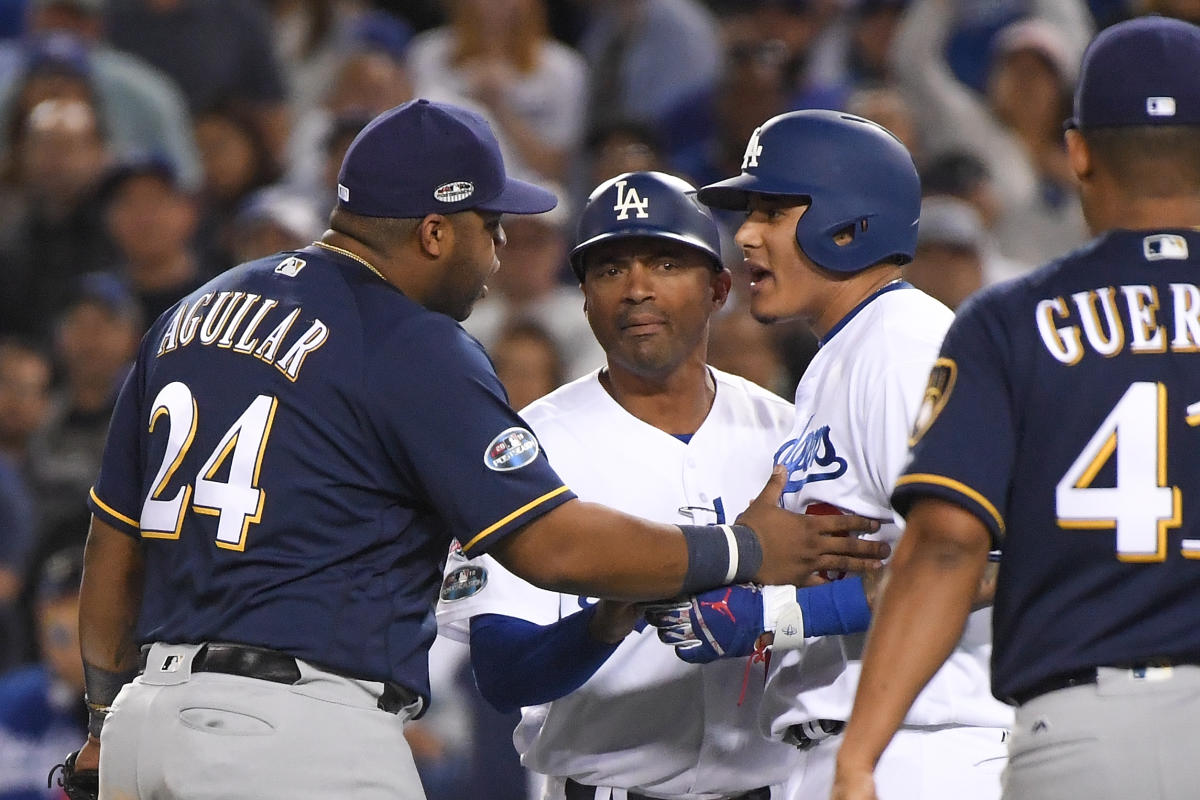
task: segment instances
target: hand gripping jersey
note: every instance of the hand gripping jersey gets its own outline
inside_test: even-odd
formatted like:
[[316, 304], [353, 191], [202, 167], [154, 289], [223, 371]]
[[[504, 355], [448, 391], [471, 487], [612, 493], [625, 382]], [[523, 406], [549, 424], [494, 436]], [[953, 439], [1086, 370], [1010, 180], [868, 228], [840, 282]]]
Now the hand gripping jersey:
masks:
[[435, 633], [432, 607], [451, 535], [472, 555], [526, 523], [573, 496], [540, 455], [537, 442], [511, 408], [482, 348], [447, 316], [427, 311], [348, 256], [313, 245], [289, 256], [278, 255], [231, 269], [182, 300], [151, 326], [117, 404], [99, 478], [90, 498], [94, 514], [143, 542], [146, 564], [144, 599], [136, 634], [138, 643], [228, 641], [276, 649], [359, 679], [393, 680], [428, 697], [426, 653]]
[[[909, 436], [937, 350], [953, 315], [946, 307], [904, 282], [889, 284], [850, 313], [826, 336], [796, 389], [796, 423], [775, 458], [789, 470], [783, 504], [793, 511], [856, 513], [883, 522], [877, 536], [893, 543], [901, 534], [901, 521], [892, 510], [888, 497], [907, 457]], [[772, 672], [763, 703], [764, 726], [780, 737], [790, 725], [817, 719], [848, 720], [858, 680], [865, 635], [817, 638], [781, 659], [785, 668]], [[958, 648], [917, 699], [905, 721], [910, 725], [958, 724], [1003, 727], [1011, 723], [1011, 712], [991, 698], [988, 691], [989, 610], [973, 612]], [[970, 452], [969, 438], [963, 440], [964, 452]]]
[[[688, 665], [659, 640], [652, 627], [631, 633], [597, 672], [575, 692], [545, 705], [525, 708], [513, 738], [527, 768], [591, 785], [631, 787], [665, 797], [708, 798], [781, 782], [796, 762], [796, 750], [761, 737], [756, 721], [763, 680], [758, 667], [750, 673], [744, 702], [738, 706], [748, 659], [729, 659], [705, 665]], [[584, 498], [651, 519], [680, 524], [710, 524], [733, 521], [764, 486], [771, 472], [771, 457], [793, 419], [791, 404], [740, 378], [712, 369], [717, 395], [707, 418], [688, 444], [628, 414], [602, 387], [595, 372], [563, 387], [522, 411], [559, 473]], [[544, 591], [519, 579], [485, 556], [468, 561], [452, 554], [438, 611], [440, 632], [466, 641], [470, 616], [497, 613], [545, 625], [578, 611], [596, 599]]]
[[901, 511], [922, 495], [940, 496], [967, 507], [984, 522], [1003, 551], [994, 614], [993, 688], [997, 697], [1014, 698], [1049, 678], [1090, 667], [1130, 665], [1165, 659], [1194, 664], [1200, 654], [1200, 519], [1193, 504], [1200, 491], [1200, 239], [1195, 231], [1114, 231], [1024, 278], [989, 289], [962, 309], [946, 340], [930, 382], [911, 463], [893, 495]]

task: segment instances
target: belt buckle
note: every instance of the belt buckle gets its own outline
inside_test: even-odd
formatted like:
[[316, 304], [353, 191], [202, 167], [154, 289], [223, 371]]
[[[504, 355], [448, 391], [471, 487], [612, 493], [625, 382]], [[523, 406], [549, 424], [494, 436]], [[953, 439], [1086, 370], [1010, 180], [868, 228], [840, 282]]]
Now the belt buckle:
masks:
[[784, 741], [803, 751], [807, 751], [826, 739], [841, 733], [845, 727], [845, 722], [840, 720], [818, 719], [789, 726], [784, 736]]

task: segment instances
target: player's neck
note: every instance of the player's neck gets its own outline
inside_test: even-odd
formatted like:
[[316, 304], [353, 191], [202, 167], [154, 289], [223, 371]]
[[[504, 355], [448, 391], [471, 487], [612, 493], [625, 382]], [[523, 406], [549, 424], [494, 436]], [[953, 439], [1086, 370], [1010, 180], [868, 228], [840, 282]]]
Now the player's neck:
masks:
[[649, 375], [639, 374], [611, 363], [600, 375], [599, 379], [602, 386], [622, 408], [635, 417], [671, 435], [695, 433], [707, 417], [715, 398], [715, 384], [702, 356], [699, 360], [690, 359], [665, 375]]
[[1087, 217], [1089, 226], [1096, 234], [1113, 229], [1144, 230], [1200, 228], [1200, 196], [1189, 196], [1147, 199], [1143, 198], [1129, 198], [1114, 195], [1107, 203], [1099, 203], [1088, 209]]
[[830, 290], [827, 295], [816, 318], [808, 321], [818, 339], [822, 339], [862, 302], [884, 287], [902, 278], [902, 270], [892, 265], [877, 265], [830, 286]]

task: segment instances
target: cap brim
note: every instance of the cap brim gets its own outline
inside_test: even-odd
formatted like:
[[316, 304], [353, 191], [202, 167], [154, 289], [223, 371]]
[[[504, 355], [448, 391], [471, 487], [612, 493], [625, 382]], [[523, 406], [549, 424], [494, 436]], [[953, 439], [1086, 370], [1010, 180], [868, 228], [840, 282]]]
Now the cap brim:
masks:
[[475, 209], [497, 213], [520, 214], [538, 214], [547, 212], [557, 207], [558, 199], [554, 193], [530, 183], [512, 178], [507, 178], [501, 193], [491, 200], [474, 207]]
[[764, 181], [759, 176], [746, 172], [739, 175], [716, 183], [710, 184], [698, 190], [697, 199], [705, 205], [711, 208], [741, 211], [747, 210], [749, 206], [749, 195], [753, 193], [765, 195], [807, 197], [808, 193], [800, 186], [782, 186], [776, 181]]

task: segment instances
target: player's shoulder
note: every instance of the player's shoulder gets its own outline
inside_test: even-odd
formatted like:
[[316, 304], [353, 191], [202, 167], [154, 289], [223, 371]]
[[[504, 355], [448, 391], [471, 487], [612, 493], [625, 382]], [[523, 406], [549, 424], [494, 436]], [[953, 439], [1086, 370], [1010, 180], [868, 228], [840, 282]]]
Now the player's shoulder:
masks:
[[561, 421], [567, 425], [581, 416], [594, 414], [598, 408], [605, 406], [608, 396], [598, 380], [599, 368], [567, 383], [531, 403], [519, 411], [520, 416], [534, 427], [549, 425]]
[[792, 402], [743, 377], [722, 371], [710, 366], [709, 370], [714, 380], [718, 397], [723, 397], [734, 406], [751, 410], [767, 418], [784, 420], [790, 423], [794, 418], [794, 406]]
[[897, 368], [914, 358], [923, 359], [928, 354], [931, 361], [954, 319], [954, 312], [939, 301], [917, 288], [902, 283], [898, 289], [882, 293], [857, 313], [854, 324], [825, 344], [835, 343], [838, 348], [852, 357], [853, 368], [871, 371]]

